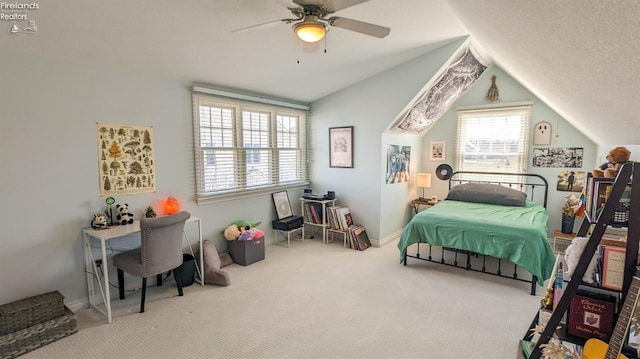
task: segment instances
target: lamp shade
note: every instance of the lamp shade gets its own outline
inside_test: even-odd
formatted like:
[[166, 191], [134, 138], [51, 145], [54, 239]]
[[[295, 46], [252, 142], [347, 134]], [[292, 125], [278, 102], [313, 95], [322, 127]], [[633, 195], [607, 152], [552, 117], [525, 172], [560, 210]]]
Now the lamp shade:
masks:
[[313, 43], [321, 40], [325, 35], [327, 31], [326, 27], [323, 23], [316, 21], [308, 21], [304, 21], [293, 25], [293, 29], [297, 36], [302, 40], [309, 43]]
[[431, 185], [431, 175], [427, 173], [418, 173], [416, 183], [417, 187], [425, 188], [429, 188]]

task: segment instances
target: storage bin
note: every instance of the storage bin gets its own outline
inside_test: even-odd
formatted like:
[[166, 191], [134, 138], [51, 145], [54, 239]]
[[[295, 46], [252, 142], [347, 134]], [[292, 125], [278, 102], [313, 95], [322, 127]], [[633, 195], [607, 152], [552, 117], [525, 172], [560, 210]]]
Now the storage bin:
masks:
[[261, 260], [265, 259], [265, 250], [264, 237], [257, 240], [252, 240], [242, 241], [236, 240], [228, 242], [229, 248], [229, 252], [234, 262], [246, 266]]
[[53, 291], [47, 293], [22, 299], [6, 304], [0, 305], [0, 335], [12, 333], [28, 327], [60, 317], [64, 314], [64, 305], [63, 301], [64, 297], [59, 291]]
[[181, 265], [182, 269], [182, 287], [186, 287], [191, 285], [194, 283], [194, 279], [196, 270], [195, 260], [193, 256], [184, 252], [183, 257], [183, 264]]
[[61, 305], [63, 315], [54, 319], [48, 320], [20, 330], [0, 336], [0, 359], [16, 358], [26, 353], [77, 332], [77, 326], [76, 317], [74, 313], [62, 304]]

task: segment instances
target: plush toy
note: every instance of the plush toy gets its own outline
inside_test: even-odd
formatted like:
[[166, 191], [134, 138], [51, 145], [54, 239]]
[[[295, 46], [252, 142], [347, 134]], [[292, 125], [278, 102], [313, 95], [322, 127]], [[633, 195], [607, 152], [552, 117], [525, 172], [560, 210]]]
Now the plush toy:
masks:
[[[578, 263], [586, 245], [589, 239], [585, 237], [575, 237], [565, 251], [564, 257], [567, 265], [567, 269], [564, 274], [565, 279], [570, 279]], [[591, 284], [594, 283], [593, 275], [596, 269], [600, 254], [596, 251], [583, 276], [582, 280], [587, 283]]]
[[236, 240], [240, 237], [241, 233], [239, 227], [234, 224], [230, 224], [224, 231], [223, 234], [226, 240], [231, 241]]
[[130, 224], [134, 222], [133, 215], [134, 214], [129, 213], [128, 208], [128, 204], [124, 204], [124, 205], [117, 204], [116, 207], [117, 213], [118, 211], [117, 217], [117, 221], [122, 225]]
[[603, 164], [596, 169], [592, 170], [593, 177], [602, 177], [615, 178], [619, 170], [623, 164], [629, 161], [631, 152], [627, 148], [623, 147], [615, 147], [614, 149], [610, 150], [606, 157], [607, 162]]
[[91, 222], [91, 227], [94, 229], [102, 229], [108, 227], [106, 215], [102, 213], [98, 213], [94, 214], [94, 217]]
[[241, 235], [237, 239], [241, 241], [246, 240], [250, 240], [259, 241], [263, 236], [264, 238], [264, 233], [262, 230], [253, 228], [251, 229], [242, 231]]
[[229, 241], [238, 240], [256, 240], [261, 238], [264, 236], [264, 232], [262, 230], [255, 228], [257, 226], [261, 224], [261, 222], [251, 222], [247, 220], [238, 220], [233, 223], [226, 228], [223, 233], [224, 237]]

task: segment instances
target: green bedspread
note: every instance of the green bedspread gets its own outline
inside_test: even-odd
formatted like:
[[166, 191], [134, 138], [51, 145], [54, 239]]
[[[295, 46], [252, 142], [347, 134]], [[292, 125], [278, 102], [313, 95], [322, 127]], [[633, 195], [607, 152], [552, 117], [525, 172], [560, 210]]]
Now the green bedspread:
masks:
[[550, 277], [555, 261], [555, 256], [547, 238], [547, 230], [548, 214], [542, 205], [527, 200], [526, 207], [516, 207], [446, 200], [415, 215], [405, 228], [398, 244], [402, 260], [409, 246], [418, 243], [428, 243], [433, 245], [471, 251], [477, 253], [510, 260], [537, 277], [538, 284], [542, 285]]

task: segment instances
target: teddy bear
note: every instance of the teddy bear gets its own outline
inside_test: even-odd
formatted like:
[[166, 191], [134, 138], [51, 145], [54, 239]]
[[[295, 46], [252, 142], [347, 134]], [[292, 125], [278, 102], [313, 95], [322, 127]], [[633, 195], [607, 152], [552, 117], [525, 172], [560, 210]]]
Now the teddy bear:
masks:
[[130, 224], [134, 222], [133, 215], [134, 214], [129, 213], [128, 208], [128, 204], [124, 204], [124, 205], [117, 204], [116, 209], [118, 213], [116, 218], [117, 218], [118, 223], [122, 225]]
[[603, 164], [596, 169], [592, 170], [593, 177], [600, 177], [615, 178], [619, 170], [623, 164], [629, 161], [631, 152], [627, 148], [619, 146], [614, 148], [610, 150], [606, 157], [607, 162]]

